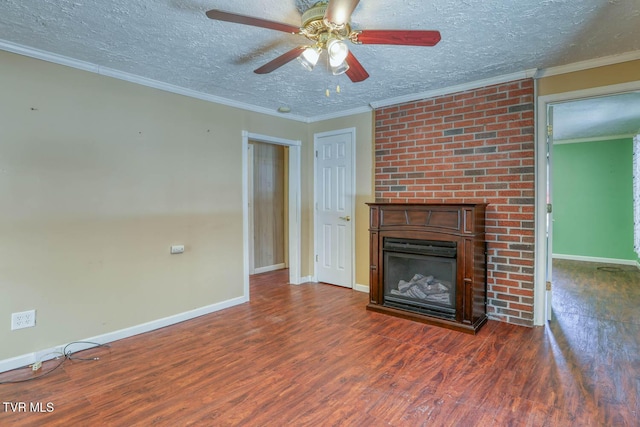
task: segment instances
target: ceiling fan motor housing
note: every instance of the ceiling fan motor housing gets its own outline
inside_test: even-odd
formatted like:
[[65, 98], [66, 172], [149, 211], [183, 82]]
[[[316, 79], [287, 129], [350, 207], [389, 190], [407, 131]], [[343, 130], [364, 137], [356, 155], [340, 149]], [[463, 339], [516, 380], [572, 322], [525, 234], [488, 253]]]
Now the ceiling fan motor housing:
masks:
[[332, 38], [337, 38], [343, 40], [349, 38], [351, 31], [350, 25], [348, 23], [340, 28], [332, 28], [323, 20], [327, 9], [327, 2], [319, 2], [303, 13], [302, 18], [302, 23], [301, 34], [309, 39], [318, 43], [320, 47], [324, 49], [328, 40]]
[[302, 26], [305, 27], [311, 23], [318, 20], [322, 21], [327, 9], [327, 2], [318, 2], [310, 8], [303, 13], [302, 18]]

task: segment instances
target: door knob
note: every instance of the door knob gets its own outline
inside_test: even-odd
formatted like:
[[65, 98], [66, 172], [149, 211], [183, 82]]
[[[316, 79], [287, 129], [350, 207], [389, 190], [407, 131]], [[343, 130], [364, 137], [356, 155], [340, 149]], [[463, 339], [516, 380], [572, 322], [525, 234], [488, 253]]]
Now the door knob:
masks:
[[346, 221], [350, 221], [351, 220], [350, 216], [346, 216], [345, 217], [341, 217], [339, 218]]

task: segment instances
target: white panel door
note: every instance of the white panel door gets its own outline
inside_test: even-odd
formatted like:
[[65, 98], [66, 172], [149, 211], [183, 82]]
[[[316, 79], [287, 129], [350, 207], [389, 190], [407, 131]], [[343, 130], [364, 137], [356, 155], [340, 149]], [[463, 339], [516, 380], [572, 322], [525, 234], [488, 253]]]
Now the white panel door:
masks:
[[315, 139], [316, 161], [316, 210], [315, 214], [316, 222], [316, 267], [317, 281], [353, 288], [353, 198], [354, 194], [353, 169], [353, 157], [354, 131], [339, 131], [334, 133], [317, 134]]

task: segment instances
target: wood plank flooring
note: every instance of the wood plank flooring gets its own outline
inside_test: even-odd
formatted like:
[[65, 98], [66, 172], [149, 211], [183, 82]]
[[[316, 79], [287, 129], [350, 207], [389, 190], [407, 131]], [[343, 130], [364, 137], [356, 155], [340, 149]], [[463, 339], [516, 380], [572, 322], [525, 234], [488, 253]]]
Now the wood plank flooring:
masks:
[[[634, 267], [622, 267], [623, 271], [598, 269], [598, 264], [559, 261], [554, 264], [554, 322], [548, 327], [528, 328], [491, 321], [473, 336], [364, 310], [367, 294], [323, 284], [287, 285], [287, 270], [254, 276], [251, 282], [251, 302], [166, 328], [112, 343], [110, 347], [83, 351], [75, 356], [100, 360], [69, 360], [48, 376], [30, 382], [0, 385], [0, 426], [186, 426], [637, 426], [640, 407], [640, 272]], [[43, 412], [14, 412], [5, 403], [42, 403]], [[27, 378], [32, 374], [28, 368], [0, 374], [0, 381]], [[48, 361], [44, 367], [45, 371], [58, 362]], [[53, 412], [46, 412], [47, 403], [53, 404]]]

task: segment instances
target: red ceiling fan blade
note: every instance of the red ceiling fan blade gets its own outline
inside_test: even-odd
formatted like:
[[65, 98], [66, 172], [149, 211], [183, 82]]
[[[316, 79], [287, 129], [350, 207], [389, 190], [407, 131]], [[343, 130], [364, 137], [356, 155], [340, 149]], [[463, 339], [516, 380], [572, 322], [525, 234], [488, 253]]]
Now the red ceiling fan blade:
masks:
[[370, 76], [361, 64], [350, 51], [347, 56], [346, 61], [350, 68], [346, 72], [347, 76], [351, 79], [352, 82], [360, 82], [365, 80]]
[[304, 51], [306, 47], [296, 47], [255, 70], [253, 71], [258, 74], [266, 74], [271, 72], [286, 64], [301, 55]]
[[213, 9], [206, 12], [207, 17], [211, 19], [216, 20], [236, 23], [265, 28], [280, 31], [291, 33], [299, 33], [300, 28], [292, 25], [263, 19], [226, 12], [217, 9]]
[[441, 39], [440, 31], [420, 30], [363, 30], [354, 32], [356, 43], [369, 44], [405, 45], [420, 46], [435, 46]]
[[327, 7], [324, 17], [324, 21], [334, 26], [339, 27], [349, 22], [353, 11], [359, 3], [359, 0], [330, 0]]

